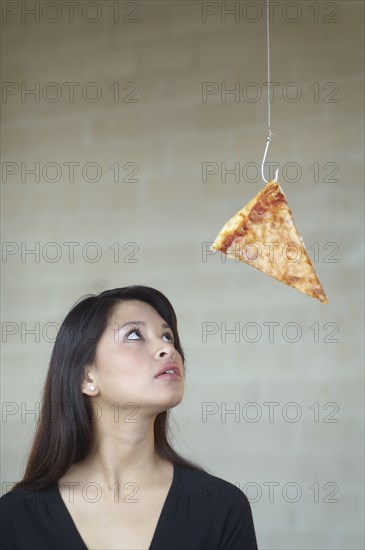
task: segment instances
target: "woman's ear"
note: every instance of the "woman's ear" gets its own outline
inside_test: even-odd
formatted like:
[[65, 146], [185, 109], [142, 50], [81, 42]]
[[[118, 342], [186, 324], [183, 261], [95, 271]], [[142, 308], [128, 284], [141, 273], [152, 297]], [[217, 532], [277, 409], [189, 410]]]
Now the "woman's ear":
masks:
[[84, 377], [81, 388], [82, 393], [83, 393], [90, 396], [96, 396], [99, 392], [99, 390], [96, 383], [94, 382], [93, 377], [90, 371], [85, 371]]

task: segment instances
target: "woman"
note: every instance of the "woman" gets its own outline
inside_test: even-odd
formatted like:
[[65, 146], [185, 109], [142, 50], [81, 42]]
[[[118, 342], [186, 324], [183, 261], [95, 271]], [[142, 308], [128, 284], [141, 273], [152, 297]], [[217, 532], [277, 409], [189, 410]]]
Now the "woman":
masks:
[[5, 550], [84, 550], [88, 549], [213, 550], [251, 550], [257, 547], [250, 505], [245, 495], [234, 485], [210, 474], [201, 467], [181, 457], [169, 444], [168, 411], [181, 402], [184, 391], [185, 365], [173, 307], [162, 293], [149, 287], [135, 285], [103, 292], [96, 296], [88, 296], [74, 306], [61, 325], [53, 350], [45, 386], [41, 414], [24, 477], [12, 490], [1, 498], [1, 547]]

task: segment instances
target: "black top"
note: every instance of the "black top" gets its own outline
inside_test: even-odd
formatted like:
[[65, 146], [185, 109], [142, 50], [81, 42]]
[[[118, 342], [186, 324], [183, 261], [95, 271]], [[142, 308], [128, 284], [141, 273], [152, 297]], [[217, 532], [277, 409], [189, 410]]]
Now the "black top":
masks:
[[[257, 545], [251, 509], [247, 497], [237, 486], [210, 474], [179, 466], [174, 464], [173, 480], [162, 509], [149, 550], [257, 550]], [[63, 500], [57, 483], [48, 488], [35, 491], [20, 488], [9, 492], [0, 498], [1, 520], [1, 550], [88, 550], [81, 537]]]

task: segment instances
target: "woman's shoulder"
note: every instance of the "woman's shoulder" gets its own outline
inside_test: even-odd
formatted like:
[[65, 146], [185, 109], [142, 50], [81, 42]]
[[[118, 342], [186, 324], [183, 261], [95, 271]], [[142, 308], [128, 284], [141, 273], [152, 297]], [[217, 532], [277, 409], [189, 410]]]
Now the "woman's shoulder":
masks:
[[185, 481], [190, 483], [195, 487], [200, 487], [203, 483], [205, 484], [210, 483], [215, 485], [240, 491], [238, 487], [225, 479], [206, 470], [202, 470], [194, 469], [184, 466], [178, 465], [181, 472], [181, 476]]
[[[23, 516], [23, 512], [26, 505], [26, 493], [24, 489], [17, 488], [9, 491], [0, 497], [0, 528], [1, 538], [8, 542], [6, 537], [9, 536], [15, 537], [16, 535], [17, 525], [20, 523]], [[14, 547], [9, 544], [9, 549]]]
[[250, 508], [249, 502], [246, 496], [240, 488], [236, 485], [219, 476], [207, 471], [202, 471], [179, 466], [180, 472], [180, 489], [185, 493], [198, 493], [202, 502], [207, 502], [216, 503], [222, 505], [226, 504], [231, 505], [240, 502], [242, 506]]
[[0, 504], [2, 512], [6, 509], [15, 508], [26, 498], [27, 492], [24, 488], [15, 488], [3, 494], [0, 498]]
[[214, 539], [214, 546], [221, 548], [243, 548], [257, 550], [257, 544], [252, 512], [250, 502], [242, 490], [236, 485], [217, 475], [204, 471], [195, 470], [179, 466], [180, 480], [177, 501], [181, 503], [181, 508], [184, 514], [188, 513], [190, 521], [197, 521], [197, 529], [202, 525], [208, 525]]
[[28, 505], [34, 503], [48, 502], [54, 498], [55, 486], [53, 485], [43, 489], [39, 489], [23, 487], [17, 487], [7, 492], [0, 497], [1, 514], [10, 514], [25, 505]]

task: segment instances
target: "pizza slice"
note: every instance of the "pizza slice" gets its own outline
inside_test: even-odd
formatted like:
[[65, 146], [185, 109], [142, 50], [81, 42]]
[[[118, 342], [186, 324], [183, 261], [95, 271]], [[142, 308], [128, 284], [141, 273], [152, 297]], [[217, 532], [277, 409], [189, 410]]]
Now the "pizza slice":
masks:
[[265, 187], [245, 206], [226, 222], [213, 243], [212, 248], [220, 251], [230, 258], [244, 262], [258, 269], [284, 283], [324, 303], [328, 303], [327, 297], [317, 276], [311, 260], [306, 251], [305, 245], [295, 226], [291, 211], [283, 191], [279, 184], [269, 181]]

